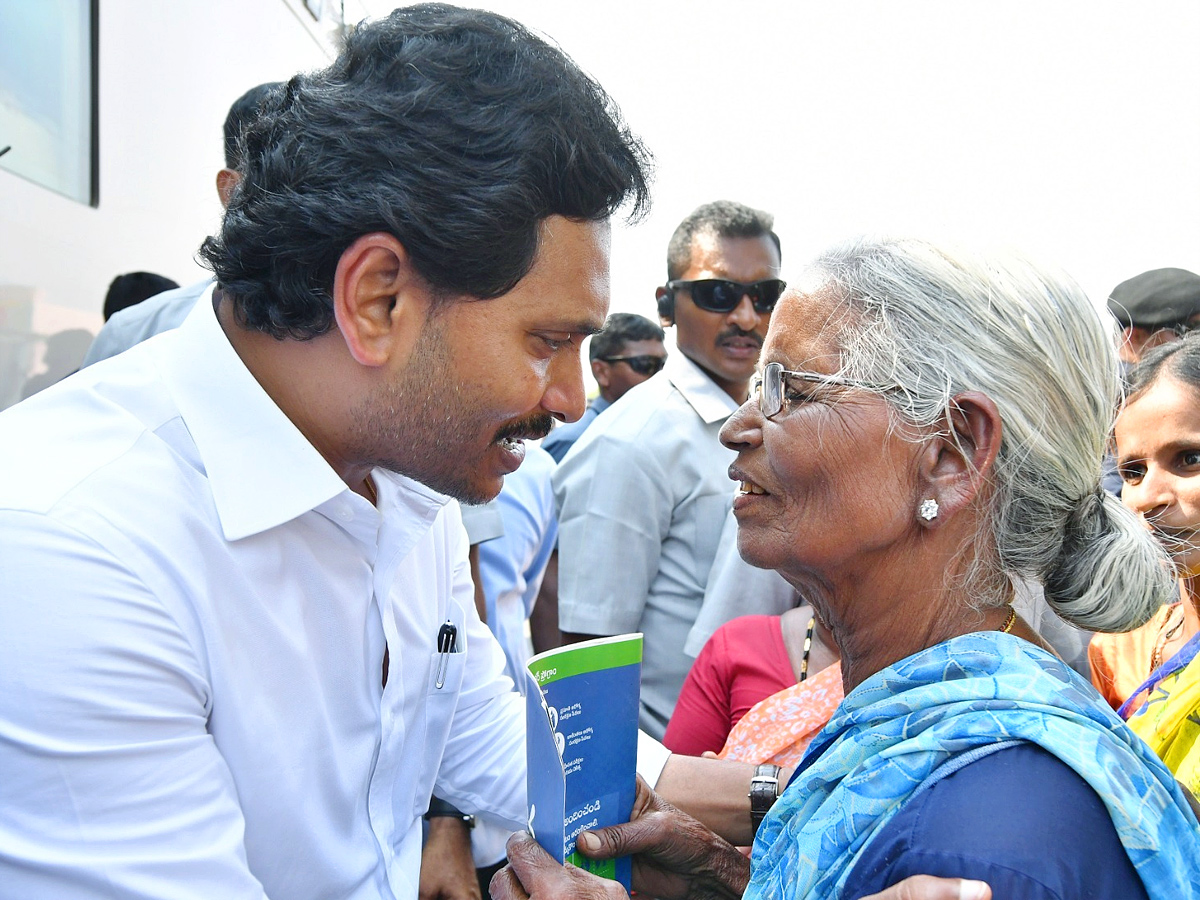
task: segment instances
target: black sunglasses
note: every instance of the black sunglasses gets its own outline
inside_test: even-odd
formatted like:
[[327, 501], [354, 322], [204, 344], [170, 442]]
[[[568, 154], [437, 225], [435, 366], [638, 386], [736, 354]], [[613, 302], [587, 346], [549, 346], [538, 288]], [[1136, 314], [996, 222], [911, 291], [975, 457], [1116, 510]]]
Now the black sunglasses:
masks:
[[670, 280], [665, 287], [672, 292], [679, 288], [688, 289], [694, 304], [700, 309], [713, 312], [727, 313], [733, 311], [739, 304], [743, 296], [750, 296], [755, 311], [765, 314], [771, 312], [786, 287], [786, 282], [779, 279], [767, 279], [749, 283], [741, 283], [724, 279], [701, 279], [697, 280]]
[[608, 363], [625, 362], [637, 374], [650, 376], [656, 374], [664, 367], [666, 358], [662, 356], [650, 355], [640, 355], [638, 356], [624, 356], [602, 357], [601, 360]]

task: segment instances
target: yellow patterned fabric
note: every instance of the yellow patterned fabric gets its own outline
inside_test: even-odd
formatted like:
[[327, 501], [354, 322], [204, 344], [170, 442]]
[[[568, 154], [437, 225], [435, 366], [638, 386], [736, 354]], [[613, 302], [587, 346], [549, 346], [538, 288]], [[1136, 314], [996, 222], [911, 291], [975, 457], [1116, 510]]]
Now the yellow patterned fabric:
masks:
[[[1195, 650], [1200, 646], [1194, 638], [1172, 661], [1176, 663], [1172, 670], [1150, 687], [1146, 701], [1128, 723], [1185, 786], [1195, 795], [1200, 793], [1200, 655]], [[1186, 665], [1181, 664], [1186, 653]]]

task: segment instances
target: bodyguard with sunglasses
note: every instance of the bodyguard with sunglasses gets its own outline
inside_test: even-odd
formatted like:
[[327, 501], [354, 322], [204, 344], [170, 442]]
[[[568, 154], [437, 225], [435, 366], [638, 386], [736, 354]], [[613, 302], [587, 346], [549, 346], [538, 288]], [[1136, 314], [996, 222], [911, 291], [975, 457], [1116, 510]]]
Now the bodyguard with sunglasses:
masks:
[[780, 273], [780, 246], [771, 215], [730, 201], [702, 205], [678, 226], [669, 244], [667, 282], [656, 291], [660, 318], [664, 327], [674, 326], [678, 353], [672, 353], [662, 372], [632, 390], [589, 428], [562, 462], [553, 480], [559, 513], [559, 623], [567, 641], [640, 630], [644, 635], [641, 698], [641, 728], [661, 739], [691, 662], [682, 647], [701, 607], [710, 570], [732, 498], [726, 472], [733, 455], [719, 444], [718, 432], [725, 419], [746, 399], [772, 309], [783, 289]]
[[561, 462], [569, 450], [596, 418], [632, 388], [659, 372], [665, 363], [667, 356], [663, 343], [665, 335], [661, 327], [643, 316], [629, 313], [613, 313], [608, 318], [602, 331], [592, 336], [589, 343], [590, 366], [599, 388], [599, 395], [593, 399], [581, 418], [571, 423], [561, 423], [542, 441], [542, 446], [557, 462]]

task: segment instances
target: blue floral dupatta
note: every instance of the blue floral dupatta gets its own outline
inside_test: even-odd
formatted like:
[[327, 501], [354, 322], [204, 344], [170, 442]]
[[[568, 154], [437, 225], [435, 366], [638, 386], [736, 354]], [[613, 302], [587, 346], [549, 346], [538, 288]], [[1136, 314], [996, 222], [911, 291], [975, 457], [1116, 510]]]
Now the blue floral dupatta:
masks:
[[1020, 639], [997, 631], [963, 635], [911, 656], [875, 674], [852, 691], [810, 747], [795, 776], [758, 831], [752, 853], [752, 876], [745, 898], [778, 900], [835, 898], [862, 851], [882, 826], [919, 790], [1003, 742], [1027, 741], [1042, 747], [1073, 768], [1103, 799], [1125, 848], [1152, 900], [1200, 896], [1200, 839], [1197, 822], [1169, 771], [1103, 702], [1092, 686], [1058, 659]]

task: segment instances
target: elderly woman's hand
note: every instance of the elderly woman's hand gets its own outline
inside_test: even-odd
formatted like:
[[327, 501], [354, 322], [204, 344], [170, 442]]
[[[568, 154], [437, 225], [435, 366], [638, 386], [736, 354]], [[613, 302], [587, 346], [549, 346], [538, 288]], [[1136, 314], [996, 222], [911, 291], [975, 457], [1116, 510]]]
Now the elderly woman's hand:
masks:
[[598, 877], [572, 866], [563, 866], [541, 848], [530, 834], [521, 832], [511, 835], [506, 846], [508, 864], [493, 876], [489, 885], [491, 900], [585, 900], [628, 900], [626, 892], [616, 882]]
[[[720, 900], [741, 897], [749, 878], [749, 862], [739, 851], [696, 821], [657, 796], [639, 777], [630, 823], [580, 834], [576, 848], [592, 860], [633, 855], [633, 888], [661, 900]], [[507, 844], [509, 864], [494, 877], [489, 888], [494, 900], [519, 900], [547, 898], [570, 900], [614, 900], [625, 896], [624, 891], [612, 881], [595, 877], [577, 868], [560, 866], [526, 834], [515, 834]]]
[[663, 900], [711, 898], [740, 898], [749, 880], [749, 861], [738, 850], [697, 821], [663, 800], [638, 777], [637, 794], [629, 823], [581, 834], [576, 845], [582, 854], [594, 860], [633, 855], [633, 886], [638, 891]]

